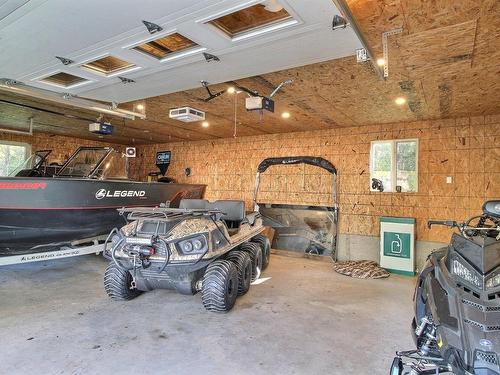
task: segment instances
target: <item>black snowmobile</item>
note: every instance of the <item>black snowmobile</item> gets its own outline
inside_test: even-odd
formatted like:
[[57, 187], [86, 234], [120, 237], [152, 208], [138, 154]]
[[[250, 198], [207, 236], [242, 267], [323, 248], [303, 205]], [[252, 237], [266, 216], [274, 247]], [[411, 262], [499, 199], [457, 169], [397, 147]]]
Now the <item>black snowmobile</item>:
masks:
[[452, 373], [460, 375], [500, 375], [500, 200], [486, 202], [483, 206], [483, 214], [469, 219], [464, 224], [453, 221], [429, 221], [427, 226], [442, 225], [459, 229], [460, 233], [454, 233], [448, 246], [432, 253], [418, 279], [414, 296], [415, 315], [411, 329], [417, 350], [398, 352], [393, 361], [390, 374], [395, 375], [408, 374], [412, 375]]

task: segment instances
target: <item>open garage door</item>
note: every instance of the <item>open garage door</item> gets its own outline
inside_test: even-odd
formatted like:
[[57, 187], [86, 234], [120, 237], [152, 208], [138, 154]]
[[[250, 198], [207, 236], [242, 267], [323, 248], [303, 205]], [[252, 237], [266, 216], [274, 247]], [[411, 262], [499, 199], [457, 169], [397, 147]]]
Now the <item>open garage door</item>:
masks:
[[[258, 165], [253, 201], [255, 210], [260, 212], [263, 217], [265, 225], [274, 228], [274, 235], [271, 246], [275, 249], [298, 252], [315, 256], [329, 256], [336, 261], [336, 249], [338, 230], [337, 174], [336, 168], [328, 161], [320, 157], [302, 156], [282, 157], [265, 159]], [[294, 164], [308, 164], [328, 171], [332, 176], [332, 204], [325, 206], [299, 205], [258, 202], [258, 195], [260, 184], [260, 175], [272, 166], [285, 166]]]

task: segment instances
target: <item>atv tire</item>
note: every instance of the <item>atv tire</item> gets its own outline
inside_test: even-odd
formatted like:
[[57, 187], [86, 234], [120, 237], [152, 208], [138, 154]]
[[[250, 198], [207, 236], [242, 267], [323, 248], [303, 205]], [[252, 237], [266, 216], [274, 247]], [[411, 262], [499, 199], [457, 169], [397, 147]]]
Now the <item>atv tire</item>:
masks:
[[252, 242], [244, 242], [240, 247], [240, 249], [247, 252], [250, 256], [252, 263], [252, 277], [251, 282], [255, 281], [260, 275], [262, 268], [262, 251], [260, 245], [256, 243]]
[[262, 271], [266, 269], [269, 264], [270, 258], [270, 253], [271, 247], [269, 238], [261, 234], [260, 234], [252, 238], [252, 242], [258, 243], [260, 245], [262, 252]]
[[226, 260], [217, 260], [210, 264], [205, 271], [205, 272], [202, 282], [202, 291], [201, 296], [204, 307], [209, 311], [222, 312], [226, 312], [232, 309], [236, 300], [238, 293], [238, 271], [236, 266], [233, 262]]
[[104, 288], [109, 297], [115, 300], [130, 300], [135, 298], [142, 293], [136, 289], [131, 289], [131, 285], [133, 278], [129, 271], [123, 269], [117, 266], [114, 262], [110, 262], [107, 267], [105, 272], [104, 279]]
[[247, 252], [243, 251], [233, 250], [228, 253], [226, 259], [232, 262], [236, 265], [238, 272], [238, 297], [245, 294], [249, 291], [251, 281], [253, 268], [252, 263], [250, 256]]

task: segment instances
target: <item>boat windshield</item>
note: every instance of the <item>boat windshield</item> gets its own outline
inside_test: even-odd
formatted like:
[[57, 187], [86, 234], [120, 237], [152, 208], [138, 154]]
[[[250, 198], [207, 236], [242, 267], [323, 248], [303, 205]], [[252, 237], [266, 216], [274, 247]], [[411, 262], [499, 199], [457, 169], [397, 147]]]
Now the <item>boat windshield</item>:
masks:
[[58, 176], [91, 178], [100, 179], [128, 179], [128, 165], [126, 156], [110, 148], [105, 147], [101, 148], [95, 147], [81, 147], [71, 156], [58, 173]]
[[20, 171], [24, 170], [35, 170], [40, 168], [45, 161], [48, 156], [51, 152], [51, 150], [41, 150], [37, 151], [25, 160], [12, 171], [8, 176], [17, 176]]
[[101, 179], [128, 179], [128, 159], [125, 154], [112, 150], [114, 151], [107, 155], [103, 161], [99, 166], [93, 173], [91, 177]]

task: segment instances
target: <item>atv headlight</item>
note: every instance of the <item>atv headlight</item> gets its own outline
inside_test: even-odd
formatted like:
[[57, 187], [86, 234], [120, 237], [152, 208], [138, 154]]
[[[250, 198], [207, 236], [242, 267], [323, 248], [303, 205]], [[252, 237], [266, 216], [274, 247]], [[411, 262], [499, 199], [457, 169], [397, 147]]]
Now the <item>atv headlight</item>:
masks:
[[180, 241], [176, 244], [177, 248], [181, 253], [185, 255], [192, 254], [200, 254], [206, 251], [208, 247], [206, 237], [203, 235], [199, 235], [194, 237]]
[[456, 258], [452, 260], [451, 273], [475, 287], [481, 289], [483, 288], [483, 280], [481, 276], [475, 271], [470, 269], [466, 264], [457, 258]]
[[494, 289], [500, 286], [500, 268], [496, 268], [498, 269], [493, 272], [493, 275], [489, 276], [486, 280], [486, 289], [489, 290]]
[[191, 253], [193, 249], [193, 245], [191, 241], [184, 241], [181, 246], [183, 252], [186, 253]]

